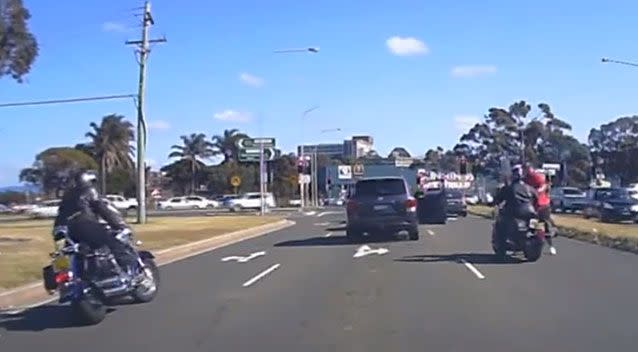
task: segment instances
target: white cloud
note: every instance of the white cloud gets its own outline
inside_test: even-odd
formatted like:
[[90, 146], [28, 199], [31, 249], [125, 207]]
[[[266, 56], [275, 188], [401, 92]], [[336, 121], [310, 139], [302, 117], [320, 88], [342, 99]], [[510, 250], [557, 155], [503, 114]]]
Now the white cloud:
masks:
[[232, 122], [236, 122], [243, 123], [251, 121], [252, 117], [250, 113], [245, 112], [241, 112], [230, 109], [225, 110], [214, 114], [214, 118], [221, 121]]
[[495, 65], [468, 65], [464, 66], [458, 66], [454, 67], [451, 71], [451, 76], [458, 78], [468, 78], [486, 75], [492, 74], [496, 73], [497, 69]]
[[153, 159], [147, 159], [146, 158], [145, 163], [147, 167], [152, 167], [156, 166], [156, 161]]
[[460, 131], [464, 133], [471, 129], [473, 127], [478, 123], [480, 123], [480, 118], [476, 116], [470, 115], [459, 115], [454, 117], [454, 119], [455, 127]]
[[244, 72], [239, 75], [239, 77], [240, 81], [247, 85], [254, 87], [260, 87], [264, 85], [264, 80], [261, 78]]
[[412, 37], [406, 37], [394, 36], [386, 40], [386, 45], [391, 52], [396, 55], [400, 56], [423, 55], [429, 53], [430, 50], [424, 42], [416, 38]]
[[166, 130], [170, 129], [171, 126], [170, 125], [167, 121], [161, 120], [155, 120], [157, 121], [152, 121], [148, 123], [148, 127], [151, 129], [158, 130]]
[[102, 24], [102, 30], [105, 32], [126, 33], [125, 32], [130, 32], [130, 28], [125, 25], [125, 24], [118, 22], [107, 21]]

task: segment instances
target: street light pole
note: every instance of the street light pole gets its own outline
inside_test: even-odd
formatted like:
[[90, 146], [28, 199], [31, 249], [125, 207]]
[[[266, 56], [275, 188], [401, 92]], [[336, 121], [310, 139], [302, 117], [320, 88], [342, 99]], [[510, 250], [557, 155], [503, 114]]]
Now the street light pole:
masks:
[[[319, 108], [319, 106], [314, 106], [308, 109], [307, 109], [302, 113], [301, 120], [301, 139], [302, 141], [300, 150], [300, 154], [299, 156], [302, 161], [303, 165], [303, 170], [305, 170], [306, 161], [305, 157], [304, 144], [304, 125], [305, 117], [311, 112]], [[305, 180], [300, 180], [300, 188], [301, 206], [302, 210], [306, 205], [306, 198], [308, 191], [307, 183], [305, 183]], [[300, 174], [300, 178], [303, 178], [304, 174]]]
[[318, 53], [320, 48], [316, 47], [308, 47], [306, 48], [284, 49], [279, 50], [275, 50], [274, 53], [308, 53], [306, 52], [313, 53]]

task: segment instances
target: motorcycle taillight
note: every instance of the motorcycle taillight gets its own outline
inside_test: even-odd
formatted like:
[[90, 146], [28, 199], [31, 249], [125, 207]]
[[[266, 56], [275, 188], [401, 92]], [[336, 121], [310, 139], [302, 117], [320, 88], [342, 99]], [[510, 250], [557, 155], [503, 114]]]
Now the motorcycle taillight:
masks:
[[69, 271], [62, 271], [55, 274], [55, 283], [59, 285], [67, 282], [70, 281], [71, 277], [71, 275]]

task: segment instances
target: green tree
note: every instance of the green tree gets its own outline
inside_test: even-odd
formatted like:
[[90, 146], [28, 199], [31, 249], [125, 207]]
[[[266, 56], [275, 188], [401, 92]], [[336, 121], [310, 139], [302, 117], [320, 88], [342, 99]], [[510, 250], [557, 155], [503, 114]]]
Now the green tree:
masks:
[[259, 190], [258, 166], [254, 164], [246, 164], [231, 161], [210, 167], [208, 174], [208, 188], [214, 192], [219, 194], [234, 193], [236, 189], [229, 183], [232, 177], [237, 176], [241, 179], [241, 183], [237, 190], [238, 193], [257, 191]]
[[278, 201], [284, 203], [293, 198], [296, 194], [299, 186], [297, 176], [297, 158], [293, 153], [288, 155], [284, 155], [277, 159], [271, 162], [271, 166], [273, 174], [272, 189], [273, 194], [277, 197]]
[[239, 149], [236, 144], [239, 139], [244, 138], [248, 138], [248, 135], [242, 133], [237, 129], [231, 129], [227, 130], [224, 130], [223, 134], [219, 135], [212, 136], [212, 144], [214, 151], [215, 155], [223, 155], [224, 159], [223, 163], [230, 162], [228, 161], [233, 160], [238, 161], [239, 153]]
[[170, 148], [174, 150], [169, 155], [170, 158], [179, 158], [182, 160], [186, 160], [189, 162], [190, 170], [190, 192], [194, 193], [196, 186], [197, 171], [203, 168], [202, 167], [201, 159], [207, 159], [214, 155], [215, 151], [213, 148], [213, 143], [206, 141], [206, 136], [202, 133], [193, 133], [189, 136], [184, 135], [180, 137], [182, 139], [183, 145], [174, 145]]
[[26, 178], [23, 179], [37, 179], [46, 194], [51, 195], [59, 196], [61, 191], [66, 187], [69, 177], [74, 173], [80, 170], [97, 170], [97, 165], [95, 161], [92, 157], [81, 151], [70, 147], [53, 147], [45, 150], [37, 155], [33, 167], [22, 170], [20, 174]]
[[124, 116], [112, 114], [104, 117], [99, 126], [95, 123], [90, 124], [92, 130], [86, 133], [86, 137], [90, 138], [90, 144], [84, 148], [87, 151], [92, 151], [92, 155], [98, 164], [101, 184], [101, 192], [106, 194], [107, 178], [107, 174], [113, 171], [114, 167], [127, 168], [133, 168], [132, 154], [134, 149], [130, 142], [134, 140], [133, 126], [129, 121], [124, 120]]
[[0, 79], [7, 74], [21, 84], [25, 75], [30, 71], [39, 51], [38, 44], [35, 37], [29, 30], [27, 23], [31, 16], [29, 12], [24, 6], [22, 0], [0, 0]]
[[390, 153], [389, 152], [388, 158], [395, 158], [400, 157], [405, 158], [409, 158], [412, 156], [411, 155], [405, 148], [401, 147], [394, 147]]
[[602, 125], [598, 128], [591, 129], [588, 138], [589, 148], [594, 158], [603, 161], [602, 168], [607, 175], [618, 175], [623, 183], [633, 182], [638, 179], [638, 116], [629, 116], [627, 117], [621, 117], [611, 122]]

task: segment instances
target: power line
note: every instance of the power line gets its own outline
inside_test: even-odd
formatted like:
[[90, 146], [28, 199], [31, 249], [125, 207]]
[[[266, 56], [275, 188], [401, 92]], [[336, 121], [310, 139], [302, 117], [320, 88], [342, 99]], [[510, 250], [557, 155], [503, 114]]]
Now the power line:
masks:
[[0, 108], [7, 107], [29, 106], [61, 104], [91, 101], [110, 100], [122, 99], [129, 98], [136, 98], [136, 95], [132, 94], [126, 94], [124, 95], [114, 95], [106, 96], [88, 97], [80, 98], [60, 99], [37, 101], [26, 102], [4, 103], [0, 103]]

